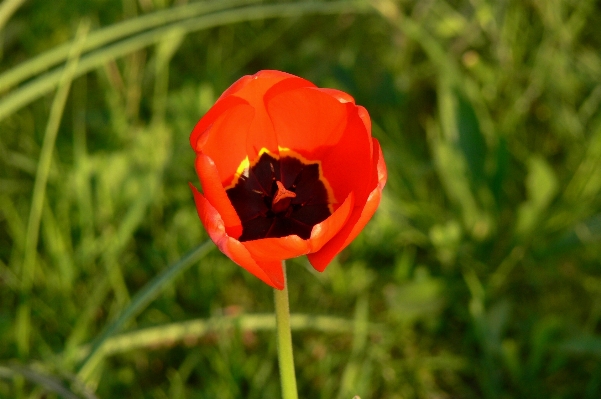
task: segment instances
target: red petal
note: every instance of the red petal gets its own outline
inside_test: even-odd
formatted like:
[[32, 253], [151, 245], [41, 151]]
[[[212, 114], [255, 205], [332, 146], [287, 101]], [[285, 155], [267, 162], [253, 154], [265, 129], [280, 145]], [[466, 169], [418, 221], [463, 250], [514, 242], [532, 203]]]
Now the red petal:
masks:
[[310, 253], [318, 251], [341, 230], [347, 221], [352, 210], [353, 210], [354, 200], [354, 194], [351, 192], [342, 204], [332, 215], [322, 222], [317, 224], [312, 229], [311, 236], [309, 239]]
[[238, 85], [235, 83], [236, 88], [233, 90], [228, 89], [226, 93], [234, 95], [247, 101], [255, 107], [263, 106], [265, 94], [273, 87], [279, 83], [285, 80], [300, 82], [304, 85], [309, 85], [314, 86], [313, 84], [299, 77], [279, 71], [265, 70], [266, 71], [261, 71], [247, 79], [244, 80], [243, 84]]
[[[236, 171], [247, 155], [246, 151], [245, 140], [252, 125], [254, 111], [252, 107], [245, 103], [232, 106], [220, 114], [202, 134], [197, 141], [196, 153], [203, 153], [209, 156], [216, 165], [221, 185], [226, 186], [230, 184]], [[206, 124], [204, 116], [197, 126], [202, 124]], [[231, 97], [222, 101], [229, 101], [235, 97]], [[197, 132], [196, 127], [193, 135]]]
[[323, 222], [314, 226], [312, 232], [311, 236], [308, 240], [304, 240], [295, 235], [278, 238], [269, 238], [247, 241], [243, 244], [255, 260], [262, 261], [280, 261], [304, 255], [318, 250], [339, 231], [346, 221], [352, 208], [353, 198], [352, 192], [342, 205], [329, 217]]
[[303, 88], [313, 88], [318, 90], [314, 84], [309, 81], [295, 76], [295, 77], [285, 79], [277, 83], [268, 89], [263, 98], [265, 108], [267, 108], [267, 104], [276, 96], [284, 92], [298, 89]]
[[[346, 106], [330, 95], [313, 88], [302, 88], [285, 91], [275, 95], [267, 93], [267, 109], [277, 135], [277, 140], [280, 147], [291, 149], [312, 160], [319, 160], [327, 147], [336, 145], [345, 129], [347, 118]], [[347, 196], [345, 195], [340, 202]]]
[[190, 144], [195, 151], [199, 152], [205, 144], [209, 134], [209, 129], [216, 119], [231, 107], [243, 104], [247, 104], [247, 102], [240, 98], [234, 97], [226, 97], [214, 104], [209, 110], [196, 124], [190, 136]]
[[226, 98], [226, 97], [231, 96], [237, 92], [243, 87], [250, 81], [254, 79], [254, 75], [245, 75], [240, 78], [224, 91], [218, 99], [218, 101], [219, 101]]
[[246, 144], [246, 150], [251, 162], [258, 157], [261, 149], [266, 148], [272, 153], [277, 154], [279, 149], [276, 131], [266, 109], [265, 103], [273, 94], [281, 91], [299, 87], [314, 86], [312, 83], [296, 76], [282, 73], [278, 71], [262, 71], [258, 75], [235, 95], [240, 96], [249, 101], [255, 109], [256, 113], [251, 126]]
[[278, 154], [278, 145], [273, 126], [262, 104], [257, 105], [255, 101], [253, 104], [255, 110], [255, 114], [248, 131], [248, 136], [240, 138], [240, 144], [245, 146], [245, 151], [251, 163], [259, 158], [260, 151], [265, 148], [272, 154]]
[[[225, 97], [239, 93], [246, 86], [253, 80], [260, 79], [265, 82], [270, 86], [276, 83], [281, 80], [292, 77], [300, 79], [294, 75], [279, 71], [275, 70], [262, 70], [253, 75], [246, 75], [242, 77], [232, 84], [229, 88], [225, 90], [219, 98], [218, 101]], [[240, 95], [237, 97], [244, 97], [244, 95]]]
[[301, 239], [299, 236], [293, 235], [277, 238], [267, 238], [242, 242], [244, 245], [255, 259], [263, 261], [280, 261], [296, 257], [307, 254], [310, 250], [308, 241]]
[[372, 152], [371, 131], [366, 128], [365, 122], [358, 113], [362, 110], [350, 102], [342, 103], [328, 92], [321, 89], [303, 88], [284, 92], [273, 96], [267, 105], [277, 136], [278, 146], [292, 149], [310, 160], [321, 160], [323, 174], [331, 187], [337, 203], [342, 203], [351, 191], [355, 191], [356, 201], [364, 202], [368, 195], [371, 175]]
[[323, 174], [333, 190], [337, 201], [342, 202], [350, 192], [354, 192], [356, 206], [365, 202], [370, 190], [370, 184], [373, 170], [372, 163], [372, 145], [371, 132], [367, 130], [357, 111], [357, 107], [352, 104], [345, 104], [348, 111], [348, 121], [344, 132], [334, 147], [329, 147], [321, 159]]
[[363, 122], [366, 129], [371, 135], [371, 120], [368, 111], [362, 106], [357, 106], [357, 110], [359, 116]]
[[317, 252], [306, 255], [313, 267], [320, 272], [324, 270], [334, 257], [354, 240], [374, 214], [380, 202], [382, 190], [386, 182], [387, 174], [386, 168], [379, 143], [373, 138], [374, 160], [373, 168], [375, 177], [374, 182], [375, 187], [369, 194], [363, 206], [359, 205], [354, 208], [347, 222], [337, 235], [329, 241]]
[[196, 204], [198, 214], [204, 226], [213, 242], [217, 245], [220, 250], [233, 261], [269, 285], [280, 290], [284, 288], [284, 277], [281, 262], [269, 262], [263, 261], [257, 262], [240, 242], [228, 236], [222, 219], [218, 212], [196, 188], [190, 184]]
[[228, 197], [220, 179], [219, 173], [213, 160], [208, 156], [202, 153], [197, 155], [195, 164], [197, 173], [200, 179], [204, 195], [210, 204], [212, 204], [221, 217], [224, 223], [225, 229], [228, 235], [238, 239], [242, 233], [242, 226], [241, 221], [237, 213]]
[[318, 90], [324, 93], [326, 93], [335, 98], [340, 102], [343, 103], [351, 103], [355, 104], [355, 102], [354, 98], [347, 93], [344, 92], [336, 89], [326, 88], [319, 88]]
[[387, 170], [382, 151], [378, 141], [373, 137], [374, 159], [376, 163], [377, 175], [377, 183], [382, 190], [386, 184], [387, 178]]
[[192, 147], [198, 152], [203, 152], [210, 156], [217, 166], [222, 184], [226, 186], [230, 184], [235, 172], [243, 160], [248, 156], [251, 162], [256, 158], [262, 148], [266, 148], [273, 153], [277, 153], [278, 147], [273, 127], [264, 107], [264, 95], [271, 88], [279, 83], [288, 82], [282, 87], [299, 87], [313, 84], [303, 79], [283, 72], [270, 70], [260, 72], [254, 75], [241, 78], [236, 82], [222, 95], [218, 101], [197, 124], [191, 135], [190, 140]]

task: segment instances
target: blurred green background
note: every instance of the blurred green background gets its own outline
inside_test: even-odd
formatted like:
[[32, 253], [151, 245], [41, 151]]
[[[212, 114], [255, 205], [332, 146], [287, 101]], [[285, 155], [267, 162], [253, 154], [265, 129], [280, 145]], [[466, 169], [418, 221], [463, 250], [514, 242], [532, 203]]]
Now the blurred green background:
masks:
[[3, 0], [0, 7], [0, 398], [279, 398], [271, 289], [212, 248], [197, 216], [188, 182], [197, 183], [188, 138], [193, 125], [234, 80], [262, 69], [279, 69], [307, 78], [318, 85], [343, 89], [369, 110], [388, 165], [389, 178], [381, 208], [365, 230], [321, 275], [313, 271], [304, 257], [288, 261], [296, 368], [301, 398], [557, 398], [600, 398], [601, 392], [601, 5], [595, 0], [381, 0], [347, 1]]

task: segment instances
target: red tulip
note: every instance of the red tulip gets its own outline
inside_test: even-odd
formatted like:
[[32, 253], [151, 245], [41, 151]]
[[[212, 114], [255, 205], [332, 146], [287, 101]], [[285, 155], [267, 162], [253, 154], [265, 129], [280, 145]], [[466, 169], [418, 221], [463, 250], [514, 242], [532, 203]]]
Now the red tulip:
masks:
[[198, 122], [189, 138], [196, 155], [195, 166], [203, 188], [203, 194], [191, 185], [200, 219], [214, 242], [225, 255], [272, 287], [283, 290], [284, 280], [281, 261], [306, 254], [313, 267], [321, 273], [331, 260], [357, 236], [372, 216], [379, 204], [386, 177], [386, 169], [379, 142], [371, 136], [371, 121], [366, 109], [355, 104], [352, 96], [338, 90], [318, 88], [307, 80], [280, 71], [261, 71], [254, 75], [242, 77], [223, 93], [216, 103]]

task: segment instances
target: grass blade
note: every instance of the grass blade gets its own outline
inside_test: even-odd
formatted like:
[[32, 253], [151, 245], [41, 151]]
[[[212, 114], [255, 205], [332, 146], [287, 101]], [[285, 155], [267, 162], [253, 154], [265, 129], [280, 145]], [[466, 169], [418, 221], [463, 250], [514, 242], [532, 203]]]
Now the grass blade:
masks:
[[[46, 391], [53, 392], [65, 399], [81, 399], [81, 397], [73, 392], [63, 385], [61, 381], [55, 377], [32, 369], [30, 368], [18, 365], [2, 366], [0, 364], [0, 378], [9, 379], [14, 379], [17, 375], [21, 376], [27, 380], [44, 388]], [[89, 399], [97, 398], [96, 396], [90, 393], [86, 393], [85, 397]]]
[[[153, 29], [95, 51], [83, 57], [75, 73], [75, 78], [103, 65], [107, 62], [159, 42], [165, 37], [175, 32], [185, 34], [219, 26], [254, 20], [300, 16], [306, 14], [333, 14], [345, 12], [361, 12], [369, 9], [364, 1], [339, 1], [327, 3], [317, 2], [263, 5], [244, 7], [194, 18]], [[62, 67], [41, 76], [25, 85], [6, 95], [0, 102], [0, 121], [16, 111], [52, 90], [58, 83], [62, 74]]]
[[[39, 229], [42, 213], [47, 181], [48, 179], [55, 142], [72, 81], [74, 77], [80, 55], [90, 24], [88, 20], [81, 22], [77, 31], [75, 43], [71, 51], [67, 64], [58, 81], [58, 88], [51, 107], [37, 169], [33, 192], [27, 229], [25, 239], [23, 264], [21, 270], [22, 280], [21, 295], [28, 295], [34, 282], [37, 253], [37, 247], [39, 236]], [[28, 354], [31, 328], [30, 317], [31, 310], [29, 301], [24, 300], [19, 309], [15, 329], [18, 337], [17, 344], [20, 353], [24, 355]]]
[[[21, 7], [25, 0], [4, 0], [0, 5], [0, 29], [2, 29], [8, 21], [13, 14], [17, 11], [19, 7]], [[73, 46], [68, 46], [71, 47]]]
[[84, 383], [103, 356], [103, 347], [108, 339], [120, 330], [128, 321], [134, 317], [141, 311], [176, 277], [189, 267], [202, 258], [214, 247], [214, 244], [209, 240], [189, 252], [177, 262], [158, 275], [152, 280], [140, 291], [135, 295], [128, 307], [123, 310], [118, 318], [106, 327], [104, 331], [93, 343], [90, 352], [83, 361], [79, 369], [78, 376]]
[[[219, 0], [215, 1], [188, 4], [181, 6], [163, 10], [111, 25], [91, 33], [82, 49], [83, 53], [103, 47], [107, 44], [139, 33], [146, 30], [201, 15], [250, 3], [255, 3], [261, 0]], [[0, 92], [7, 90], [36, 75], [66, 60], [73, 43], [65, 43], [41, 54], [7, 71], [0, 76]], [[1, 21], [3, 9], [0, 9], [0, 27], [2, 27]]]
[[26, 236], [25, 247], [25, 257], [23, 267], [23, 274], [24, 288], [28, 289], [33, 279], [36, 249], [38, 240], [38, 236], [46, 185], [50, 169], [53, 150], [71, 83], [74, 77], [82, 47], [89, 28], [89, 20], [80, 24], [70, 58], [58, 82], [59, 86], [50, 110], [50, 114], [47, 124], [42, 148], [38, 164]]
[[[102, 353], [104, 357], [142, 348], [154, 348], [167, 346], [175, 343], [192, 339], [197, 339], [211, 332], [227, 330], [237, 327], [244, 331], [275, 331], [275, 314], [269, 314], [251, 314], [235, 316], [222, 316], [171, 323], [115, 335], [107, 339], [102, 348]], [[343, 318], [331, 316], [322, 316], [306, 314], [291, 314], [290, 324], [293, 331], [316, 331], [333, 334], [345, 334], [353, 332], [353, 321]], [[382, 326], [373, 324], [363, 326], [371, 332], [382, 332]], [[90, 356], [90, 346], [83, 346], [80, 350], [79, 357]]]

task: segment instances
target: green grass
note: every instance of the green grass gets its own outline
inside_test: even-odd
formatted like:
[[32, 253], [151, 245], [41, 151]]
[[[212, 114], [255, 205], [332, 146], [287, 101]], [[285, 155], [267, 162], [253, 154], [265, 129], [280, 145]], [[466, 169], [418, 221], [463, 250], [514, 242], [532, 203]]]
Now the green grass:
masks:
[[442, 398], [598, 398], [601, 394], [601, 57], [601, 10], [594, 0], [513, 1], [455, 0], [274, 1], [60, 0], [56, 2], [6, 0], [0, 4], [0, 286], [0, 398], [279, 398], [272, 290], [212, 248], [199, 220], [187, 182], [197, 183], [187, 136], [196, 122], [225, 88], [242, 75], [269, 68], [289, 71], [323, 86], [344, 89], [369, 110], [390, 171], [380, 210], [361, 235], [321, 274], [314, 272], [303, 257], [288, 262], [294, 350], [300, 398]]

